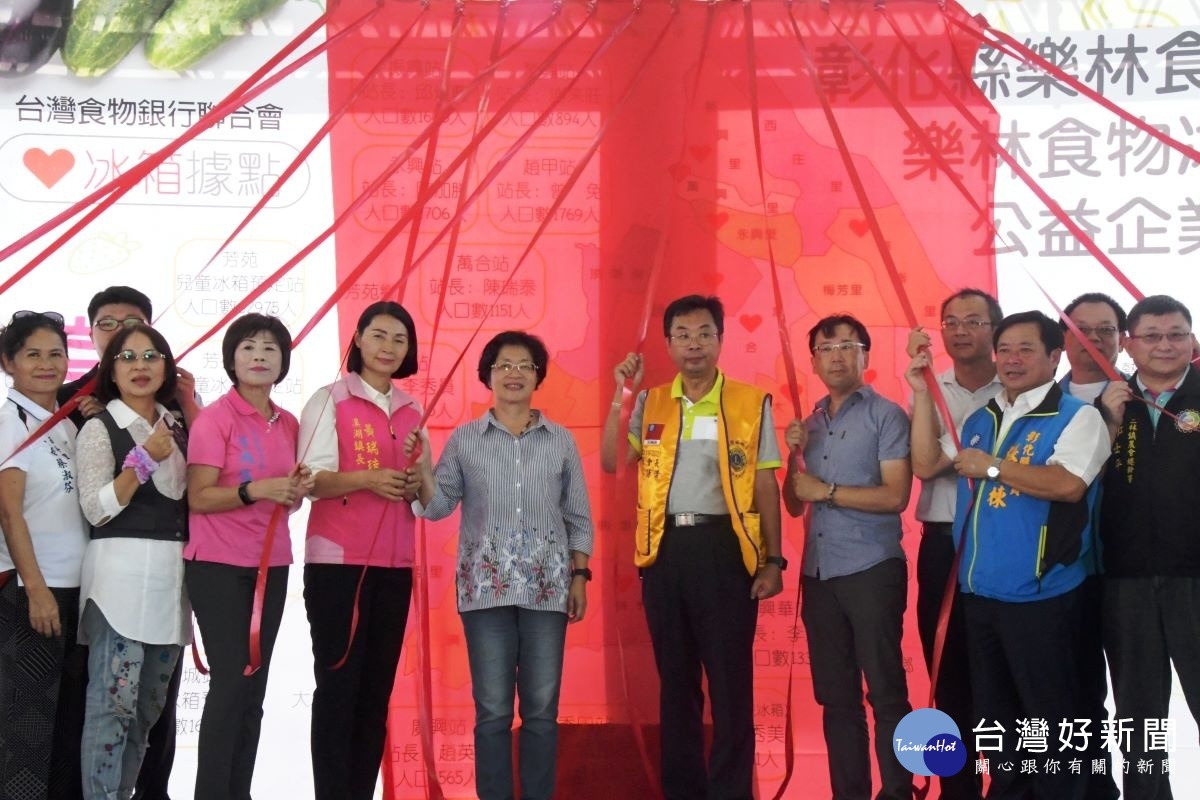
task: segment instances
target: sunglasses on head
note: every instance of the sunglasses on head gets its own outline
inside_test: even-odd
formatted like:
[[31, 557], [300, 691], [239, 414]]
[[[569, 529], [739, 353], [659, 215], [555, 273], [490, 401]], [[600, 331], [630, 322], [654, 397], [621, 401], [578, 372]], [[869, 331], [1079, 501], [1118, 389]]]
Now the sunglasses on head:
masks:
[[64, 318], [59, 312], [49, 311], [40, 312], [28, 310], [18, 310], [12, 316], [12, 322], [26, 318], [44, 318], [59, 326], [64, 326]]

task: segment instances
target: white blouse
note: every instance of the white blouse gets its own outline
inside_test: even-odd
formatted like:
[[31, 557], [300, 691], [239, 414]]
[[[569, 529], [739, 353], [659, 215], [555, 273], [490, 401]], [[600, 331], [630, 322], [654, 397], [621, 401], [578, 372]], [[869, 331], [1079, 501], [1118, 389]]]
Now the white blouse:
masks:
[[[74, 424], [65, 418], [40, 439], [14, 455], [15, 450], [52, 414], [14, 389], [9, 389], [7, 398], [0, 405], [0, 471], [15, 468], [25, 473], [23, 513], [29, 532], [38, 566], [48, 587], [72, 588], [80, 586], [80, 569], [88, 539], [88, 526], [80, 511], [75, 457], [76, 441]], [[0, 537], [0, 571], [12, 570], [14, 566], [5, 540]]]
[[[125, 637], [145, 643], [185, 645], [190, 641], [190, 608], [184, 585], [182, 553], [185, 543], [126, 537], [91, 539], [83, 561], [80, 614], [89, 600], [96, 604], [111, 627]], [[79, 464], [80, 501], [86, 518], [98, 528], [117, 516], [126, 508], [118, 503], [114, 487], [115, 456], [107, 429], [99, 419], [86, 421], [77, 439], [77, 457]], [[150, 478], [159, 492], [170, 499], [180, 499], [186, 491], [186, 459], [175, 445], [171, 453]], [[136, 444], [143, 444], [153, 432], [152, 425], [117, 398], [106, 406], [118, 426], [128, 431]], [[156, 406], [158, 416], [171, 414], [161, 404]], [[88, 644], [81, 626], [80, 643]]]

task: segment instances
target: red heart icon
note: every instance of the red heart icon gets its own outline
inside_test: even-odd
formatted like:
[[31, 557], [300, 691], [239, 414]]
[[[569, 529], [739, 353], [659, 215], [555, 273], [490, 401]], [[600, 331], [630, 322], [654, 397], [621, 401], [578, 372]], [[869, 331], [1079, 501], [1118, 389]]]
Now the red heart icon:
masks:
[[750, 315], [744, 314], [739, 316], [739, 321], [744, 328], [749, 332], [752, 332], [759, 327], [762, 321], [762, 316], [758, 314]]
[[711, 146], [693, 145], [688, 148], [691, 155], [698, 161], [705, 161], [712, 152]]
[[729, 219], [729, 214], [726, 212], [719, 212], [717, 213], [709, 214], [708, 219], [710, 223], [716, 229], [720, 229]]
[[73, 167], [75, 163], [75, 159], [72, 153], [63, 149], [59, 149], [49, 154], [39, 148], [31, 148], [24, 153], [23, 162], [29, 171], [43, 183], [47, 188], [51, 188], [65, 176]]
[[677, 183], [687, 178], [691, 175], [691, 169], [686, 164], [678, 163], [668, 167], [668, 172]]
[[854, 233], [859, 237], [865, 236], [864, 235], [869, 232], [869, 224], [864, 220], [856, 220], [858, 219], [849, 221], [849, 226], [853, 233]]

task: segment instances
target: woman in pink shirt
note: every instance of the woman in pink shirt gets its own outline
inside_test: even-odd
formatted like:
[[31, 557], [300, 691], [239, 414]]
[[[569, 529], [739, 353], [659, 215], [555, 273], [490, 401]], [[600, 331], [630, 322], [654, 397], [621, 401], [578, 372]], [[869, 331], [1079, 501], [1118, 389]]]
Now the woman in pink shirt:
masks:
[[[300, 458], [313, 469], [315, 484], [307, 533], [304, 598], [312, 636], [316, 685], [312, 703], [311, 749], [316, 800], [371, 800], [374, 792], [384, 748], [389, 702], [405, 631], [412, 586], [414, 516], [410, 504], [418, 485], [403, 446], [406, 436], [419, 424], [422, 414], [418, 402], [392, 383], [417, 372], [417, 345], [414, 322], [407, 311], [397, 303], [384, 301], [369, 305], [360, 316], [348, 356], [346, 377], [315, 392], [300, 417]], [[354, 638], [347, 651], [356, 592], [360, 576], [359, 615]], [[333, 669], [346, 653], [345, 664]]]
[[280, 319], [249, 313], [231, 323], [222, 343], [223, 364], [234, 385], [228, 393], [201, 412], [190, 432], [188, 459], [189, 542], [184, 552], [186, 584], [210, 666], [210, 684], [200, 727], [195, 800], [249, 800], [270, 660], [283, 611], [291, 553], [287, 513], [280, 515], [269, 555], [269, 568], [261, 620], [261, 668], [248, 677], [242, 673], [249, 662], [249, 635], [255, 583], [269, 523], [276, 505], [293, 512], [312, 487], [311, 472], [296, 460], [298, 424], [294, 416], [271, 402], [270, 390], [288, 374], [292, 338]]

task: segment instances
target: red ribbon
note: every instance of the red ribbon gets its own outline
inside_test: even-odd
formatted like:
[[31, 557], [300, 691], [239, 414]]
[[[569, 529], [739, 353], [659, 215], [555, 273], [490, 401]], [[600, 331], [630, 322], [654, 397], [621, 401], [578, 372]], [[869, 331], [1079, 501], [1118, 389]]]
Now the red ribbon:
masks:
[[1048, 74], [1102, 106], [1168, 147], [1175, 150], [1195, 162], [1200, 163], [1200, 151], [1174, 138], [1121, 107], [1045, 58], [1035, 51], [1004, 32], [991, 26], [981, 13], [972, 20], [1000, 42], [995, 42], [986, 38], [980, 30], [966, 24], [955, 16], [950, 16], [951, 22], [981, 42], [1027, 64], [1031, 62]]
[[306, 53], [260, 84], [252, 85], [298, 47], [302, 41], [323, 24], [329, 12], [323, 15], [201, 118], [181, 136], [135, 165], [131, 169], [20, 238], [0, 251], [1, 262], [103, 197], [99, 203], [65, 233], [0, 285], [0, 295], [30, 272], [56, 251], [69, 239], [118, 200], [185, 144], [218, 123], [235, 110], [264, 92], [326, 49], [357, 26], [378, 12], [378, 7], [362, 17], [346, 29]]
[[259, 200], [237, 226], [217, 248], [201, 270], [201, 273], [210, 266], [229, 245], [261, 211], [276, 194], [279, 188], [286, 183], [349, 110], [367, 88], [378, 73], [384, 69], [407, 39], [429, 6], [422, 6], [421, 14], [417, 16], [371, 68], [338, 108], [331, 113], [329, 117], [289, 164], [272, 183]]
[[[743, 8], [745, 41], [747, 50], [747, 70], [753, 141], [757, 173], [762, 199], [762, 217], [765, 230], [764, 237], [767, 247], [775, 318], [791, 403], [796, 417], [800, 416], [800, 392], [778, 272], [778, 266], [774, 251], [768, 204], [768, 191], [765, 179], [764, 159], [761, 138], [760, 109], [757, 81], [757, 65], [752, 4], [745, 1]], [[794, 722], [792, 696], [795, 660], [789, 658], [784, 722], [785, 772], [773, 800], [781, 800], [794, 772]], [[797, 581], [795, 607], [798, 615], [803, 582], [801, 578]], [[807, 544], [807, 514], [801, 527]], [[798, 449], [792, 457], [802, 459], [802, 454]]]

